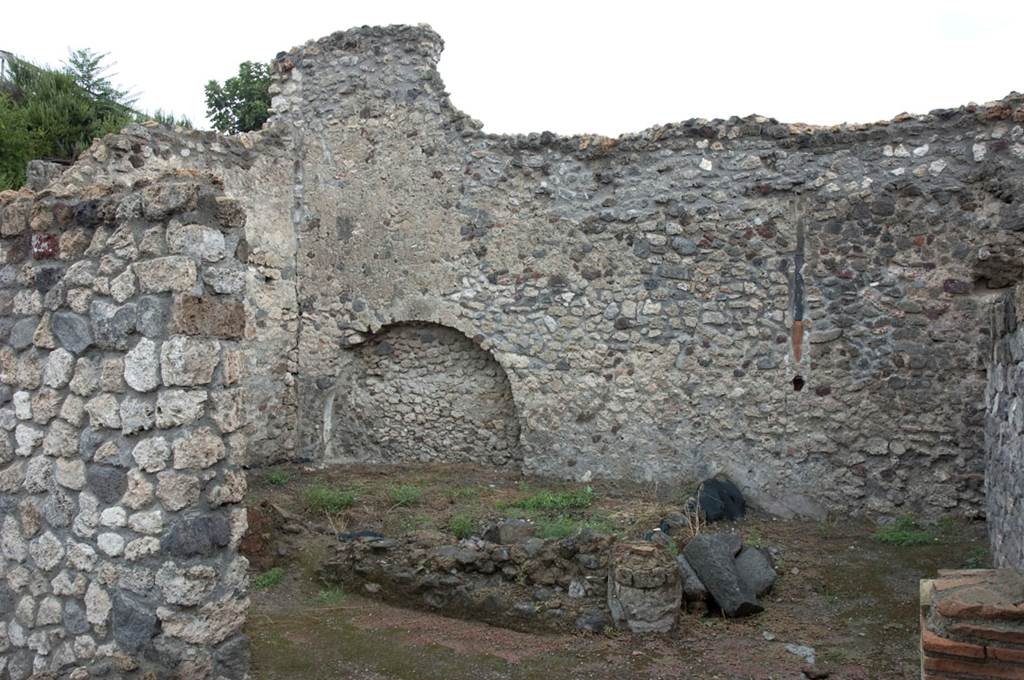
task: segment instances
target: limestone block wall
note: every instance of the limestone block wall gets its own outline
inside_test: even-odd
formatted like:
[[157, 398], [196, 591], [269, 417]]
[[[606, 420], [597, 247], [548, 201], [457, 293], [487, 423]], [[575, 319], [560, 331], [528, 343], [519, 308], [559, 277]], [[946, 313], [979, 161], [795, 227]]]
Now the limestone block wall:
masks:
[[235, 550], [247, 523], [241, 502], [247, 486], [241, 469], [250, 417], [245, 342], [253, 330], [243, 299], [245, 214], [212, 177], [194, 172], [176, 172], [130, 184], [51, 185], [48, 190], [0, 193], [0, 677], [20, 680], [44, 672], [73, 677], [243, 678], [248, 667], [247, 645], [240, 631], [247, 605], [247, 563]]
[[1021, 298], [1024, 288], [1018, 287], [1012, 294], [1008, 294], [992, 308], [993, 344], [986, 393], [986, 500], [987, 522], [994, 563], [998, 567], [1024, 568], [1024, 326], [1020, 325]]
[[1024, 108], [1020, 97], [866, 125], [825, 128], [786, 124], [761, 116], [669, 124], [623, 137], [483, 134], [479, 123], [453, 108], [436, 69], [442, 40], [426, 27], [353, 28], [282, 54], [275, 62], [274, 121], [292, 130], [297, 167], [298, 453], [307, 459], [375, 457], [364, 440], [340, 452], [326, 435], [328, 400], [347, 389], [348, 352], [391, 323], [430, 322], [453, 328], [492, 354], [508, 375], [520, 425], [519, 456], [528, 471], [572, 478], [695, 479], [723, 472], [768, 511], [820, 515], [830, 511], [899, 514], [982, 514], [984, 389], [990, 342], [989, 307], [1001, 289], [1019, 279], [1024, 221]]
[[457, 330], [435, 324], [413, 323], [388, 327], [346, 355], [351, 361], [341, 370], [329, 420], [329, 446], [326, 461], [358, 460], [363, 462], [454, 461], [504, 465], [517, 462], [519, 424], [507, 375], [493, 357]]

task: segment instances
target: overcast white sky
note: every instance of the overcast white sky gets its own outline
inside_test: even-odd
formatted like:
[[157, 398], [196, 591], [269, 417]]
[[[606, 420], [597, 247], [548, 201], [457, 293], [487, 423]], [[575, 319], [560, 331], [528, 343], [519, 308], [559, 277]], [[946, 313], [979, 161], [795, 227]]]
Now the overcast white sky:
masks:
[[757, 113], [789, 122], [819, 123], [868, 122], [896, 115], [1003, 98], [1010, 90], [1024, 90], [1024, 2], [974, 0], [801, 2], [773, 1], [580, 2], [462, 2], [365, 0], [341, 2], [292, 0], [232, 2], [180, 0], [165, 3], [60, 1], [7, 3], [0, 13], [0, 48], [37, 62], [58, 65], [73, 47], [87, 47], [112, 54], [120, 84], [141, 93], [137, 106], [188, 115], [198, 127], [206, 127], [203, 87], [207, 80], [231, 77], [242, 60], [269, 60], [278, 52], [342, 29], [365, 24], [430, 23], [447, 42], [439, 70], [456, 106], [484, 123], [487, 132], [623, 133], [694, 117], [724, 117]]

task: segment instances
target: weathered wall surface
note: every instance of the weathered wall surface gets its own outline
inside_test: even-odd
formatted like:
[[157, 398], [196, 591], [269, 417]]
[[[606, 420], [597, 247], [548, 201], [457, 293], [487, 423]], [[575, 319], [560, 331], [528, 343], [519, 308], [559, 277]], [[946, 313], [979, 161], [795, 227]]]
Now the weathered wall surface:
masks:
[[995, 567], [1024, 568], [1024, 326], [1019, 326], [1021, 297], [1024, 288], [1018, 287], [1014, 295], [1008, 294], [992, 309], [992, 323], [994, 338], [986, 395], [987, 414], [985, 436], [987, 457], [986, 474], [986, 495], [987, 523]]
[[215, 294], [241, 294], [252, 330], [241, 340], [248, 365], [245, 378], [254, 414], [246, 453], [248, 465], [292, 458], [296, 453], [295, 420], [298, 310], [295, 257], [296, 243], [293, 219], [297, 209], [296, 167], [292, 160], [292, 143], [287, 126], [269, 126], [261, 132], [228, 137], [214, 133], [185, 130], [170, 131], [159, 126], [131, 125], [122, 132], [97, 141], [53, 186], [86, 190], [94, 185], [126, 188], [176, 172], [201, 172], [216, 178], [225, 196], [237, 202], [246, 217], [236, 264], [220, 266], [215, 272], [204, 273], [204, 285]]
[[245, 213], [210, 177], [194, 172], [172, 173], [132, 185], [90, 180], [78, 187], [74, 177], [45, 191], [0, 194], [0, 576], [0, 677], [22, 680], [33, 673], [78, 671], [78, 677], [155, 677], [244, 677], [248, 663], [247, 644], [240, 632], [247, 603], [246, 560], [235, 549], [247, 525], [240, 505], [247, 485], [242, 471], [250, 412], [245, 341], [253, 335], [252, 313], [244, 304]]
[[1021, 337], [1013, 310], [992, 311], [1024, 270], [1024, 100], [1020, 97], [865, 126], [809, 129], [760, 118], [683, 122], [621, 137], [491, 136], [450, 105], [436, 70], [442, 41], [427, 28], [355, 28], [283, 54], [275, 61], [274, 116], [262, 132], [233, 137], [136, 125], [98, 142], [58, 178], [41, 171], [35, 192], [3, 194], [0, 210], [0, 673], [19, 680], [34, 671], [84, 666], [121, 676], [168, 667], [184, 677], [240, 677], [245, 671], [245, 564], [234, 549], [244, 527], [242, 466], [285, 460], [465, 459], [520, 464], [528, 471], [580, 479], [598, 476], [662, 480], [727, 474], [764, 508], [780, 513], [981, 513], [988, 440], [987, 510], [1000, 563], [1021, 564]]
[[508, 378], [494, 358], [456, 330], [435, 324], [414, 323], [391, 326], [344, 355], [350, 360], [340, 371], [328, 421], [330, 450], [324, 454], [328, 462], [356, 459], [363, 462], [471, 462], [503, 465], [516, 461], [519, 427]]
[[[990, 287], [1006, 286], [1017, 275], [1003, 266], [1020, 255], [1024, 118], [1019, 99], [857, 127], [805, 128], [758, 117], [720, 121], [689, 121], [619, 138], [484, 135], [472, 120], [452, 108], [435, 69], [442, 42], [428, 28], [352, 29], [279, 56], [274, 104], [279, 123], [293, 126], [301, 186], [297, 258], [300, 314], [298, 383], [300, 452], [312, 460], [324, 455], [323, 404], [342, 383], [345, 352], [391, 322], [430, 321], [452, 327], [480, 343], [507, 370], [521, 423], [520, 455], [530, 471], [580, 478], [592, 475], [659, 479], [726, 474], [768, 509], [784, 512], [978, 512], [982, 501], [982, 425]], [[798, 361], [791, 338], [794, 320], [804, 323]], [[807, 386], [797, 393], [791, 381], [798, 374]]]

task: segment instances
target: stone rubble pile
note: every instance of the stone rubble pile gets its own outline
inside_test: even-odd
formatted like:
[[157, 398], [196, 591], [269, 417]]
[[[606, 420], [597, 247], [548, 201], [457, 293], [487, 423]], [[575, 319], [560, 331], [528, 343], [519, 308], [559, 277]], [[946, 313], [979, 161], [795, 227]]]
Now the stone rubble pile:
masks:
[[777, 577], [768, 556], [760, 549], [743, 546], [738, 535], [729, 533], [702, 534], [689, 541], [681, 554], [674, 557], [666, 547], [650, 541], [616, 542], [615, 538], [585, 529], [571, 537], [543, 540], [535, 537], [533, 524], [524, 520], [502, 520], [484, 530], [484, 538], [468, 538], [452, 544], [448, 536], [435, 532], [421, 532], [401, 538], [389, 538], [364, 531], [341, 535], [338, 547], [320, 568], [321, 578], [373, 594], [403, 606], [419, 608], [514, 628], [563, 630], [573, 628], [600, 633], [609, 623], [636, 633], [667, 632], [675, 627], [681, 610], [719, 612], [729, 616], [743, 616], [763, 611], [758, 599], [768, 592]]

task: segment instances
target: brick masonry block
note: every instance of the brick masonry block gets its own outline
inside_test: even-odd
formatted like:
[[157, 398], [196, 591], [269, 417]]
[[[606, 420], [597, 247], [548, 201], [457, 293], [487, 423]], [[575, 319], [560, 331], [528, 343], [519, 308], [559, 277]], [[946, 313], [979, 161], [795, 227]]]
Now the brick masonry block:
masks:
[[1024, 620], [1021, 603], [1024, 599], [1024, 573], [1010, 569], [993, 570], [948, 570], [940, 572], [938, 578], [922, 581], [920, 586], [921, 676], [923, 680], [938, 680], [968, 678], [975, 680], [1024, 680]]

